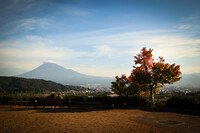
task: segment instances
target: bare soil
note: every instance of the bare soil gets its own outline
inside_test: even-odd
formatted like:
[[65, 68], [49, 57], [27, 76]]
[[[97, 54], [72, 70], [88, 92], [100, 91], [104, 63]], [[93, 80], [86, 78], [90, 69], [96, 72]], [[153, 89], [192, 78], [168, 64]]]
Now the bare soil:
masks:
[[200, 132], [200, 116], [196, 115], [181, 114], [172, 112], [158, 112], [146, 111], [139, 109], [116, 109], [112, 110], [102, 109], [94, 109], [90, 108], [84, 109], [75, 108], [69, 109], [65, 108], [59, 109], [60, 108], [52, 109], [51, 108], [45, 109], [40, 108], [40, 109], [27, 108], [20, 106], [11, 107], [7, 106], [0, 106], [0, 132], [3, 133], [47, 133], [109, 133], [169, 133], [173, 132], [198, 133]]

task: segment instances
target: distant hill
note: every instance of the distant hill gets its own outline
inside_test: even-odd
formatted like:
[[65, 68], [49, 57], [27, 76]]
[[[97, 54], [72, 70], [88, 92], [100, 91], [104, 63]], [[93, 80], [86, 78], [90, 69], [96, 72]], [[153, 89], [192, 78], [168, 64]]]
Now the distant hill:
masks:
[[183, 74], [181, 75], [182, 79], [179, 81], [173, 84], [173, 86], [188, 87], [193, 87], [200, 88], [200, 73], [194, 73], [192, 74]]
[[54, 63], [45, 63], [33, 70], [20, 75], [17, 75], [17, 77], [31, 78], [38, 79], [50, 80], [64, 85], [68, 84], [71, 85], [80, 85], [95, 84], [99, 84], [103, 86], [110, 86], [111, 82], [115, 79], [114, 78], [104, 77], [90, 76], [83, 74], [77, 72], [70, 69], [67, 69]]
[[25, 93], [36, 92], [34, 93], [55, 92], [60, 92], [73, 90], [80, 91], [89, 90], [86, 88], [78, 86], [64, 85], [56, 83], [51, 81], [47, 81], [39, 79], [29, 79], [14, 77], [0, 77], [0, 92], [13, 93], [17, 93], [21, 92]]
[[[66, 85], [87, 86], [87, 87], [91, 86], [94, 88], [95, 88], [95, 86], [101, 87], [99, 86], [104, 86], [108, 88], [110, 87], [112, 81], [116, 81], [115, 80], [114, 78], [104, 77], [91, 76], [79, 73], [70, 69], [67, 69], [54, 63], [45, 63], [33, 70], [17, 76], [17, 77], [21, 77], [35, 79], [41, 79], [48, 80], [61, 84]], [[200, 88], [200, 73], [196, 73], [192, 74], [183, 74], [181, 75], [182, 79], [179, 81], [170, 86], [189, 87], [195, 87]]]

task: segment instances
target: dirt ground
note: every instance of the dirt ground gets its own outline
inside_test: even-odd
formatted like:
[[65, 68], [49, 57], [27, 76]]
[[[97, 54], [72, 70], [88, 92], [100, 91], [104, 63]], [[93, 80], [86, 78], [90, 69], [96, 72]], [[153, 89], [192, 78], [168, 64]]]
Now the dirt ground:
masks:
[[112, 110], [102, 109], [81, 109], [75, 108], [69, 109], [65, 108], [59, 109], [60, 108], [52, 109], [51, 108], [45, 109], [36, 109], [30, 108], [18, 107], [0, 106], [0, 132], [3, 133], [52, 133], [169, 133], [173, 132], [188, 133], [200, 133], [200, 116], [198, 115], [185, 114], [174, 112], [146, 111], [142, 109], [116, 109]]

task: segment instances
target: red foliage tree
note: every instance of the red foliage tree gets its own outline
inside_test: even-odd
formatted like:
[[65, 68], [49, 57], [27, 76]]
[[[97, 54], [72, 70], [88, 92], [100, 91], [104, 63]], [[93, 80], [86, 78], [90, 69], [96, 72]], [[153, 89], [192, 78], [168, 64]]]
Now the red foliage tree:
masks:
[[120, 77], [116, 76], [116, 81], [112, 83], [112, 87], [111, 89], [116, 93], [120, 95], [137, 95], [142, 91], [150, 91], [150, 95], [153, 103], [154, 103], [154, 97], [156, 89], [159, 88], [164, 87], [164, 84], [172, 84], [177, 81], [181, 79], [180, 74], [181, 74], [179, 65], [176, 66], [175, 64], [169, 65], [171, 64], [165, 63], [164, 57], [159, 57], [158, 62], [154, 61], [152, 53], [153, 49], [146, 50], [145, 46], [137, 56], [134, 56], [135, 60], [135, 66], [133, 66], [133, 69], [131, 74], [128, 78], [124, 75], [123, 75], [119, 78]]
[[159, 57], [159, 61], [157, 62], [154, 61], [152, 53], [153, 49], [149, 49], [148, 51], [145, 47], [140, 51], [142, 52], [136, 55], [138, 56], [134, 56], [136, 60], [135, 61], [135, 65], [139, 65], [137, 66], [133, 66], [134, 69], [133, 69], [130, 77], [135, 77], [135, 79], [138, 83], [142, 85], [150, 91], [151, 98], [154, 104], [154, 93], [156, 89], [156, 88], [160, 88], [164, 86], [164, 84], [172, 84], [177, 81], [181, 79], [181, 77], [179, 77], [181, 73], [180, 71], [180, 67], [178, 64], [177, 66], [174, 64], [171, 65], [167, 63], [164, 62], [166, 61], [162, 58], [164, 57]]

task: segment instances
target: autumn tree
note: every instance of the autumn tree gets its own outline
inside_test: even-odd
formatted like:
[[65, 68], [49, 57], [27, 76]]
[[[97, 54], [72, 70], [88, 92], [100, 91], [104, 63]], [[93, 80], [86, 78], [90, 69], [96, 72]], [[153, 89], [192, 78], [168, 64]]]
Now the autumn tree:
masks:
[[128, 89], [128, 83], [129, 85], [128, 80], [128, 78], [124, 75], [123, 75], [120, 77], [116, 76], [115, 79], [116, 77], [116, 81], [114, 82], [112, 82], [112, 87], [111, 85], [112, 89], [111, 87], [112, 91], [113, 91], [117, 94], [121, 96], [124, 95], [126, 94], [124, 93], [126, 93]]
[[164, 87], [164, 84], [172, 84], [177, 81], [181, 79], [180, 74], [181, 74], [179, 65], [176, 66], [175, 64], [169, 65], [171, 64], [165, 63], [164, 57], [159, 57], [158, 61], [156, 62], [154, 61], [152, 53], [153, 49], [148, 50], [144, 47], [141, 51], [140, 53], [135, 56], [134, 55], [135, 60], [135, 64], [132, 71], [130, 76], [127, 78], [124, 74], [120, 79], [117, 75], [116, 78], [116, 82], [112, 82], [112, 90], [116, 93], [120, 95], [123, 94], [137, 94], [141, 91], [150, 91], [150, 95], [153, 103], [154, 103], [154, 97], [156, 89], [159, 88]]
[[158, 62], [156, 62], [154, 61], [152, 53], [153, 49], [149, 49], [148, 51], [145, 47], [140, 51], [142, 52], [136, 55], [138, 56], [134, 56], [135, 60], [135, 66], [133, 66], [133, 69], [131, 75], [132, 76], [136, 77], [135, 80], [142, 85], [150, 91], [151, 98], [153, 103], [154, 103], [154, 98], [155, 90], [158, 88], [164, 87], [164, 84], [172, 84], [177, 81], [181, 79], [181, 77], [179, 77], [181, 73], [180, 71], [180, 67], [178, 64], [177, 66], [174, 64], [171, 65], [167, 63], [164, 62], [166, 61], [162, 58], [164, 57], [159, 57]]
[[135, 80], [132, 79], [135, 77], [126, 77], [126, 75], [124, 74], [120, 77], [116, 76], [116, 78], [115, 76], [116, 80], [114, 83], [113, 81], [111, 87], [112, 91], [113, 91], [117, 94], [121, 96], [135, 95], [136, 96], [140, 95], [140, 93], [142, 86]]

